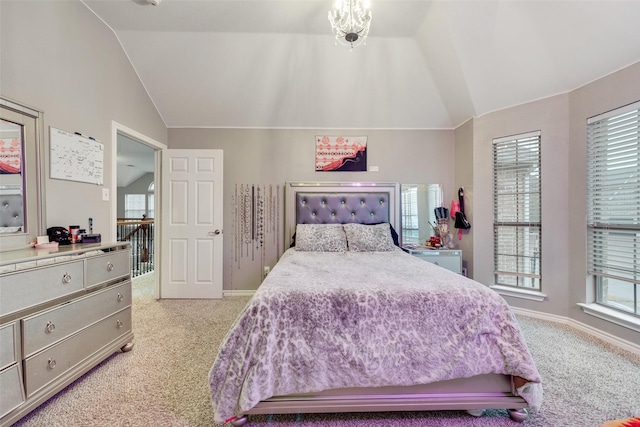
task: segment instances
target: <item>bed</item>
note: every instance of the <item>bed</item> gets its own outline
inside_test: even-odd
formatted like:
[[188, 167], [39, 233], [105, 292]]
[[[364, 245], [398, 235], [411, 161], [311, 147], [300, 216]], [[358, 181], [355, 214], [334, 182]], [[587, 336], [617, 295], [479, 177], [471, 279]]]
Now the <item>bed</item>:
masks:
[[285, 237], [295, 241], [295, 247], [286, 250], [227, 333], [209, 374], [209, 382], [215, 420], [242, 427], [251, 414], [361, 412], [435, 410], [466, 410], [473, 415], [480, 415], [484, 409], [506, 409], [513, 420], [524, 421], [530, 411], [538, 411], [542, 401], [541, 380], [514, 315], [501, 297], [484, 285], [407, 254], [398, 247], [393, 233], [399, 219], [398, 184], [325, 184], [287, 183], [285, 203]]

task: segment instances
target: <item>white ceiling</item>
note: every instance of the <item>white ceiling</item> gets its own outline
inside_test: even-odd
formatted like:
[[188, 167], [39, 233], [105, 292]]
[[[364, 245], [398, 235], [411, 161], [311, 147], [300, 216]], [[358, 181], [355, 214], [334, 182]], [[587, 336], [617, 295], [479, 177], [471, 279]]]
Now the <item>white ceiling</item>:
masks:
[[130, 138], [126, 135], [118, 134], [117, 145], [117, 187], [126, 187], [147, 173], [154, 173], [155, 165], [155, 149], [140, 142]]
[[146, 0], [83, 0], [83, 2], [114, 31], [167, 127], [395, 129], [453, 129], [474, 116], [572, 90], [640, 60], [640, 1], [581, 1], [499, 0], [487, 1], [371, 0], [373, 17], [367, 45], [352, 49], [334, 43], [327, 16], [332, 0], [164, 0], [157, 6], [148, 5]]

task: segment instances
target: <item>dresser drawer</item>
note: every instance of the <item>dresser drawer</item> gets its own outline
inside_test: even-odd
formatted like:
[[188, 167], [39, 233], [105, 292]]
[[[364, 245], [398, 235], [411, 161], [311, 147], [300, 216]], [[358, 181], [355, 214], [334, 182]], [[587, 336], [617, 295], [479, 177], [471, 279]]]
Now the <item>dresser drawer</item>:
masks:
[[43, 351], [27, 358], [24, 363], [27, 398], [31, 396], [45, 385], [54, 380], [102, 348], [131, 331], [131, 306], [57, 343]]
[[110, 252], [104, 255], [88, 258], [86, 261], [86, 273], [87, 277], [86, 286], [88, 288], [95, 286], [123, 277], [127, 277], [130, 273], [129, 251], [122, 250]]
[[14, 363], [20, 359], [17, 351], [18, 347], [17, 345], [18, 329], [17, 322], [13, 322], [0, 327], [0, 370], [1, 370]]
[[438, 251], [434, 250], [432, 251], [414, 252], [413, 255], [423, 260], [440, 266], [456, 273], [461, 274], [462, 272], [462, 266], [461, 251], [454, 250], [446, 251]]
[[12, 366], [1, 371], [0, 372], [0, 417], [2, 417], [16, 408], [24, 402], [24, 394], [22, 384], [22, 380], [19, 366], [17, 363]]
[[124, 283], [94, 292], [86, 296], [29, 317], [22, 320], [24, 357], [27, 357], [56, 342], [102, 319], [131, 305], [131, 284], [129, 280]]
[[0, 292], [2, 296], [0, 300], [0, 316], [4, 316], [33, 306], [83, 290], [84, 281], [83, 261], [77, 261], [38, 268], [24, 272], [5, 274], [0, 279]]

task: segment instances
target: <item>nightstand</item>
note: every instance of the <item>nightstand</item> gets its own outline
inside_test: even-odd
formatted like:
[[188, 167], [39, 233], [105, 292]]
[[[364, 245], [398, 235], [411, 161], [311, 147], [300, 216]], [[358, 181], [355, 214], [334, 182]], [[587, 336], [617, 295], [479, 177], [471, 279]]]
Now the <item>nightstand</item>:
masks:
[[403, 247], [402, 249], [410, 254], [423, 260], [440, 266], [456, 273], [462, 274], [462, 250], [453, 250], [423, 249], [416, 249]]

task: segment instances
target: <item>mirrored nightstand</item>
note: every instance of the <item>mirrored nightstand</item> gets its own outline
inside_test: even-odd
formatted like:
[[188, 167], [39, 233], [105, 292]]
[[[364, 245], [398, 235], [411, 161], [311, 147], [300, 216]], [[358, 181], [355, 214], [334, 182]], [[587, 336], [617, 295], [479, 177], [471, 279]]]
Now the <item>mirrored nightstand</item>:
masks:
[[418, 249], [403, 247], [402, 249], [410, 254], [423, 260], [440, 266], [456, 273], [462, 274], [462, 250], [449, 250], [427, 249]]

